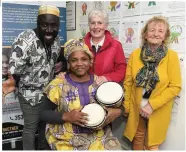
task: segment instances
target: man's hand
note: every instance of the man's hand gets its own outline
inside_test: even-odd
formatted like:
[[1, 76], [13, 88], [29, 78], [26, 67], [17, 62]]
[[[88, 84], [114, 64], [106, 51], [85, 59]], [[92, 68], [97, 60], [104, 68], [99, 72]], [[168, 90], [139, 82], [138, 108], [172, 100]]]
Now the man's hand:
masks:
[[147, 104], [143, 107], [140, 109], [140, 115], [143, 117], [148, 119], [152, 113], [153, 111], [153, 110], [150, 104], [149, 103]]
[[67, 122], [71, 122], [70, 123], [78, 125], [84, 127], [84, 124], [86, 124], [88, 120], [88, 114], [84, 113], [79, 110], [73, 110], [69, 112], [65, 112], [62, 117], [62, 121], [63, 120]]
[[57, 76], [56, 74], [56, 78], [64, 79], [65, 77], [66, 72], [60, 72]]
[[57, 73], [61, 71], [63, 64], [61, 61], [55, 64], [55, 73]]
[[8, 79], [2, 83], [3, 87], [2, 88], [3, 95], [7, 95], [7, 94], [12, 92], [16, 89], [15, 88], [16, 83], [14, 79], [11, 75], [12, 74], [8, 74]]
[[107, 77], [101, 76], [99, 76], [96, 81], [96, 83], [98, 86], [102, 84], [103, 83], [109, 81], [105, 78]]
[[106, 108], [107, 112], [108, 112], [106, 118], [105, 123], [104, 121], [103, 127], [107, 125], [113, 121], [121, 115], [122, 111], [120, 108]]

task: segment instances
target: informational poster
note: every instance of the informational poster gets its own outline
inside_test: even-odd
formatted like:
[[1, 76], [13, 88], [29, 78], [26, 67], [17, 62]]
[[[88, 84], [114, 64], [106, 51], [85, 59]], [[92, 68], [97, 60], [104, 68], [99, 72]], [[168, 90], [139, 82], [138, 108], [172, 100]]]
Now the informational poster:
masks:
[[[12, 76], [10, 75], [8, 71], [9, 63], [10, 48], [6, 47], [8, 48], [3, 48], [2, 57], [2, 89], [4, 94], [4, 92], [7, 94], [2, 96], [2, 139], [4, 140], [12, 138], [21, 137], [24, 123], [23, 122], [23, 117], [18, 98], [16, 94], [15, 93], [15, 86], [11, 86], [7, 86], [7, 83], [11, 81]], [[8, 94], [5, 92], [9, 92]], [[10, 88], [12, 87], [12, 89]]]
[[121, 6], [121, 2], [119, 1], [106, 1], [104, 4], [104, 10], [106, 10], [108, 14], [110, 20], [111, 19], [116, 19], [120, 18]]
[[67, 31], [77, 30], [76, 29], [76, 2], [74, 1], [69, 1], [65, 4], [67, 5], [66, 13], [67, 19], [68, 17], [67, 24]]
[[140, 5], [141, 15], [152, 14], [162, 14], [163, 8], [162, 6], [164, 5], [164, 2], [160, 1], [142, 1], [144, 2], [140, 2], [141, 7]]
[[[15, 38], [23, 31], [27, 29], [32, 29], [36, 28], [37, 24], [37, 17], [39, 5], [34, 5], [16, 4], [6, 3], [2, 3], [2, 40], [3, 46], [11, 46]], [[66, 42], [66, 8], [58, 7], [60, 11], [60, 23], [59, 34], [61, 42], [61, 46], [62, 45]]]
[[109, 22], [108, 30], [109, 30], [111, 34], [114, 39], [119, 40], [119, 30], [120, 22], [118, 21], [113, 21]]
[[127, 2], [122, 2], [121, 16], [123, 17], [127, 17], [132, 16], [130, 17], [135, 16], [139, 16], [140, 14], [140, 1], [125, 1]]

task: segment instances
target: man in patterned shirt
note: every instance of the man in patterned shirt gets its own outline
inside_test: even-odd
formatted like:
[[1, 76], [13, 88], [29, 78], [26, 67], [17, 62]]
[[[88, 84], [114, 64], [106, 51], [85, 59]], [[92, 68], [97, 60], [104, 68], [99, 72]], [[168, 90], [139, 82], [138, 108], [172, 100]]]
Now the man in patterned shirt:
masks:
[[41, 150], [45, 144], [45, 138], [44, 134], [45, 128], [45, 124], [39, 121], [39, 113], [42, 109], [41, 100], [43, 96], [43, 88], [54, 78], [55, 65], [59, 56], [61, 48], [60, 47], [60, 40], [58, 36], [59, 29], [60, 23], [60, 13], [58, 8], [54, 6], [47, 5], [43, 5], [39, 7], [38, 13], [37, 24], [37, 29], [29, 29], [19, 34], [19, 35], [15, 40], [12, 46], [10, 61], [10, 71], [16, 81], [17, 87], [17, 91], [20, 104], [23, 113], [24, 119], [24, 127], [22, 139], [23, 139], [23, 150], [35, 150], [35, 143], [34, 145], [35, 138], [35, 133], [38, 128], [39, 133], [38, 146]]

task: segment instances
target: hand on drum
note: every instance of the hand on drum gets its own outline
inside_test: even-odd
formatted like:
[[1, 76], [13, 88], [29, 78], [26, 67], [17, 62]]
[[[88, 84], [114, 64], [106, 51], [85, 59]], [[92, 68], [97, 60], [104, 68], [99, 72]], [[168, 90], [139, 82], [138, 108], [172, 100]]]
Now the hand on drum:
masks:
[[99, 76], [96, 81], [96, 83], [98, 86], [102, 84], [103, 83], [109, 81], [105, 78], [107, 77], [101, 76]]
[[56, 78], [64, 79], [65, 77], [66, 72], [60, 72], [57, 76], [56, 74]]
[[110, 108], [106, 107], [105, 109], [106, 109], [108, 113], [107, 114], [105, 122], [103, 125], [103, 127], [107, 125], [113, 121], [121, 115], [122, 111], [120, 108]]
[[88, 120], [88, 114], [84, 113], [79, 110], [73, 110], [69, 112], [65, 112], [62, 117], [62, 121], [63, 120], [67, 122], [71, 122], [70, 123], [78, 125], [84, 127], [84, 124], [86, 124]]

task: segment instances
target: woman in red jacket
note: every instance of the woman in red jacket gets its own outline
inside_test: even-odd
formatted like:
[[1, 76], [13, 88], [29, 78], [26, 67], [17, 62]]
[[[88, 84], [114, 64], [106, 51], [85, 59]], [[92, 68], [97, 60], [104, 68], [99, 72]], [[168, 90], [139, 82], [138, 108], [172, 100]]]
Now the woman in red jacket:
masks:
[[99, 79], [97, 80], [97, 84], [101, 84], [104, 82], [110, 81], [119, 82], [123, 81], [125, 74], [126, 66], [126, 62], [123, 49], [121, 43], [118, 41], [112, 38], [111, 33], [107, 30], [108, 24], [108, 17], [107, 13], [103, 10], [99, 10], [95, 9], [90, 12], [88, 16], [88, 20], [89, 28], [90, 32], [88, 32], [84, 39], [86, 44], [94, 55], [94, 59], [92, 68], [91, 68], [90, 72], [95, 74], [99, 76]]
[[[107, 13], [103, 10], [100, 10], [96, 9], [94, 10], [93, 10], [89, 13], [88, 18], [89, 28], [90, 32], [87, 33], [84, 39], [85, 42], [89, 49], [93, 54], [94, 58], [93, 59], [93, 65], [90, 70], [90, 73], [99, 76], [97, 80], [97, 85], [100, 85], [105, 82], [109, 81], [113, 81], [119, 83], [123, 81], [125, 76], [126, 66], [126, 62], [123, 49], [121, 43], [113, 38], [112, 39], [111, 33], [107, 30], [108, 24], [108, 17]], [[61, 73], [57, 76], [60, 78], [64, 78], [64, 73]]]

